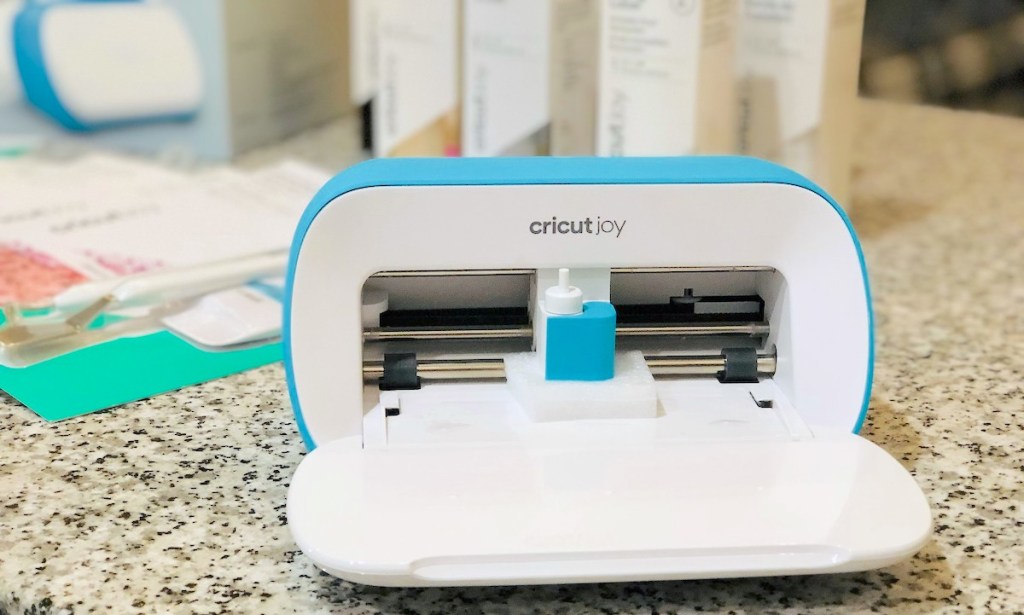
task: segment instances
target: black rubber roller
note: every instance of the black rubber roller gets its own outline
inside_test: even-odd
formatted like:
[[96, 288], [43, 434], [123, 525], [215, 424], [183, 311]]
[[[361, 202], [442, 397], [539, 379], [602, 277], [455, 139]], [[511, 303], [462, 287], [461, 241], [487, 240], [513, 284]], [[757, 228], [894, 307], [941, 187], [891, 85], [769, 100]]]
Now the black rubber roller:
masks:
[[383, 376], [378, 383], [381, 391], [404, 390], [417, 390], [421, 388], [421, 381], [417, 374], [417, 359], [415, 353], [385, 353], [383, 360]]
[[717, 373], [717, 380], [722, 383], [754, 383], [758, 382], [757, 350], [753, 348], [725, 348], [722, 352], [725, 368]]

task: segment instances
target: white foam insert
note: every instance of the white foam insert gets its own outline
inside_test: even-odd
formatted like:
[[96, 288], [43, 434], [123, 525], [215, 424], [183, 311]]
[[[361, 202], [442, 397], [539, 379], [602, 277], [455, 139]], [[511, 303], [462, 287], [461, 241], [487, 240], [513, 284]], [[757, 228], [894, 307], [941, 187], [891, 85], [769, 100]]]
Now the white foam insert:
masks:
[[611, 380], [594, 382], [584, 381], [545, 381], [542, 359], [536, 352], [507, 354], [504, 359], [507, 385], [515, 398], [529, 417], [535, 421], [560, 421], [582, 419], [654, 418], [657, 414], [657, 393], [654, 380], [641, 351], [617, 352], [615, 362], [615, 376]]

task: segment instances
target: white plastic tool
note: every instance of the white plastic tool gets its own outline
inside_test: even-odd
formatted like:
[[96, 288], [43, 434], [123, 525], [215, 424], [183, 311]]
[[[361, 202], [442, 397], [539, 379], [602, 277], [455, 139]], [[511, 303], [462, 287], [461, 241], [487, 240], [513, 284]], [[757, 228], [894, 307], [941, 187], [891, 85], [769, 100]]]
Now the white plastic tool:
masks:
[[570, 286], [569, 279], [570, 272], [566, 267], [558, 270], [558, 285], [550, 287], [545, 291], [545, 308], [547, 312], [557, 315], [572, 315], [581, 313], [583, 309], [583, 295], [579, 288]]
[[181, 297], [192, 297], [265, 277], [280, 276], [286, 266], [288, 255], [284, 252], [272, 252], [222, 261], [152, 272], [148, 272], [125, 277], [83, 283], [69, 288], [54, 297], [52, 307], [61, 312], [66, 313], [81, 309], [105, 297], [110, 297], [110, 303], [120, 308], [126, 308], [150, 305]]

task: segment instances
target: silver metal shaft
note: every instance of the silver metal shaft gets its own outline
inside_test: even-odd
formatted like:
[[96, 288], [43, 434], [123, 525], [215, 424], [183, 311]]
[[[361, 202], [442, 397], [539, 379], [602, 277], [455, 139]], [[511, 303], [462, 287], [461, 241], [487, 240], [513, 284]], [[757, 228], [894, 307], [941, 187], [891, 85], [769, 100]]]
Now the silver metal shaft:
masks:
[[[533, 275], [537, 269], [473, 269], [459, 270], [423, 270], [419, 271], [409, 270], [390, 271], [380, 272], [371, 276], [379, 278], [415, 277], [477, 276], [516, 275]], [[756, 266], [699, 266], [689, 267], [681, 266], [679, 267], [633, 267], [611, 268], [612, 274], [625, 273], [712, 273], [735, 272], [758, 272], [773, 271], [772, 267]]]
[[[365, 342], [459, 340], [521, 339], [533, 337], [532, 328], [528, 326], [516, 327], [471, 328], [461, 329], [425, 328], [369, 329], [364, 332], [363, 338]], [[625, 337], [741, 335], [753, 337], [767, 336], [771, 330], [767, 323], [743, 323], [741, 324], [701, 324], [681, 325], [619, 326], [616, 330], [618, 336]]]
[[[501, 358], [483, 358], [479, 359], [431, 359], [418, 361], [417, 374], [421, 379], [435, 381], [458, 380], [505, 379], [504, 363]], [[644, 357], [654, 376], [713, 376], [725, 368], [725, 361], [721, 355], [653, 355]], [[367, 382], [373, 382], [384, 376], [383, 361], [366, 361], [363, 366], [363, 379]], [[764, 376], [773, 376], [776, 369], [776, 358], [774, 354], [759, 354], [757, 360], [758, 374]]]

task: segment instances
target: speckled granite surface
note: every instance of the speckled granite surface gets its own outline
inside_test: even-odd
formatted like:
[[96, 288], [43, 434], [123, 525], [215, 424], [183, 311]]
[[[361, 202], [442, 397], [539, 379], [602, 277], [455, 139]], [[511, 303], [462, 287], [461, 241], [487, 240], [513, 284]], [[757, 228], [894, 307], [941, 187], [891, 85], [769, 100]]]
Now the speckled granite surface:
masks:
[[[879, 347], [874, 394], [864, 435], [884, 447], [914, 473], [932, 504], [936, 527], [933, 540], [913, 560], [879, 571], [831, 576], [713, 581], [450, 590], [397, 590], [352, 586], [319, 573], [289, 540], [284, 513], [287, 483], [303, 452], [286, 400], [282, 369], [273, 366], [80, 419], [48, 425], [4, 396], [0, 403], [0, 613], [98, 612], [411, 613], [666, 613], [702, 611], [796, 613], [877, 612], [906, 613], [959, 612], [1024, 613], [1024, 288], [1024, 121], [873, 103], [864, 105], [857, 147], [854, 216], [869, 261], [877, 306]], [[331, 128], [282, 148], [330, 164], [343, 162], [337, 142], [349, 139], [343, 128]], [[280, 149], [249, 157], [253, 160], [274, 156]]]

